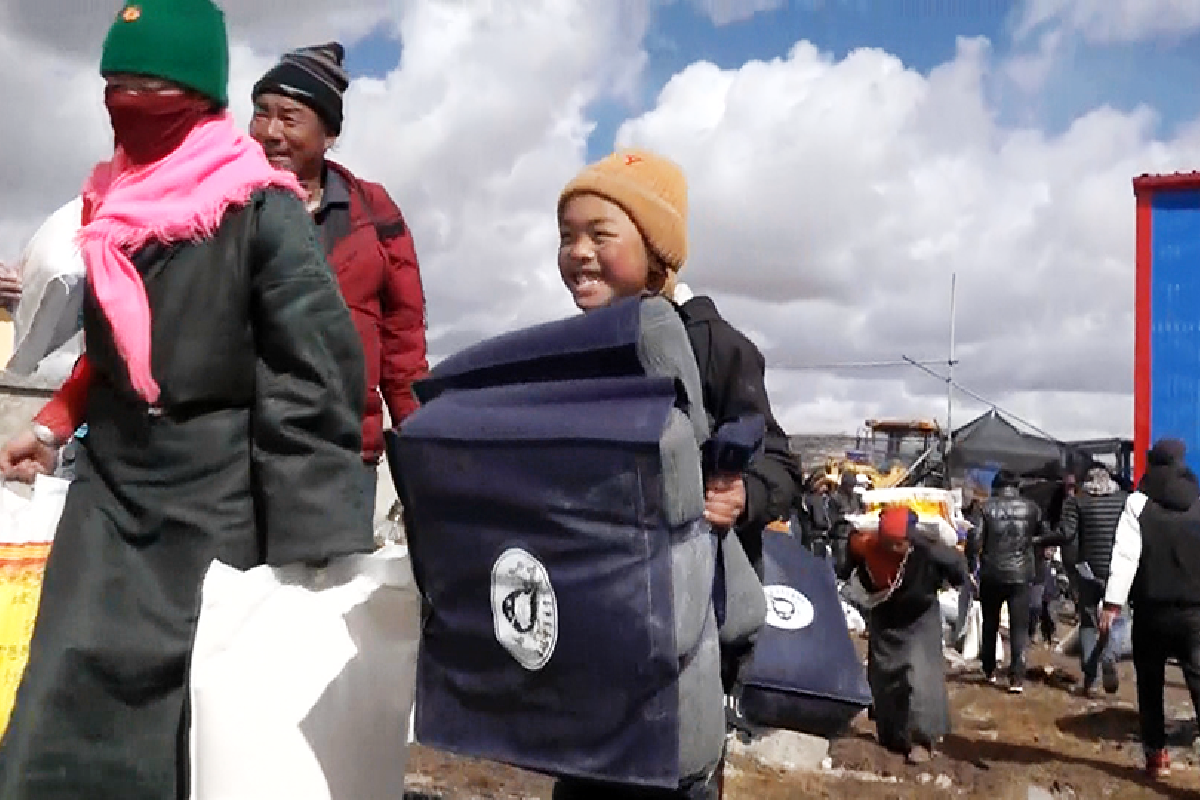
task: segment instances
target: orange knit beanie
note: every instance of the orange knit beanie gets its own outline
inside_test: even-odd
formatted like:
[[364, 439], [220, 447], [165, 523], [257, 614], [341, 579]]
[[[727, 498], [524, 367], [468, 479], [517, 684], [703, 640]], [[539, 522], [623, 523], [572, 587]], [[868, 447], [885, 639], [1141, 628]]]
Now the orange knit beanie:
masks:
[[560, 217], [567, 199], [579, 194], [595, 194], [621, 207], [639, 230], [648, 249], [667, 268], [672, 284], [674, 275], [683, 267], [687, 256], [687, 185], [682, 169], [671, 160], [645, 150], [631, 149], [616, 152], [584, 168], [562, 191], [557, 205]]

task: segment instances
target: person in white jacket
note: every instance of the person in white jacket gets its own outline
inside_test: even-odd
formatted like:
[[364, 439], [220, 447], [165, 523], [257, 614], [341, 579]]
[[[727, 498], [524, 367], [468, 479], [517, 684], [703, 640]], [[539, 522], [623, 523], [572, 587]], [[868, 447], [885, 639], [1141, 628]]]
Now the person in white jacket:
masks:
[[1104, 605], [1099, 622], [1100, 633], [1107, 635], [1126, 601], [1132, 602], [1132, 643], [1137, 682], [1139, 720], [1148, 776], [1156, 779], [1169, 773], [1164, 714], [1165, 665], [1168, 658], [1178, 659], [1195, 708], [1200, 713], [1200, 481], [1184, 462], [1185, 445], [1177, 439], [1162, 439], [1147, 454], [1147, 469], [1136, 491], [1128, 497], [1117, 528], [1110, 574], [1105, 588]]

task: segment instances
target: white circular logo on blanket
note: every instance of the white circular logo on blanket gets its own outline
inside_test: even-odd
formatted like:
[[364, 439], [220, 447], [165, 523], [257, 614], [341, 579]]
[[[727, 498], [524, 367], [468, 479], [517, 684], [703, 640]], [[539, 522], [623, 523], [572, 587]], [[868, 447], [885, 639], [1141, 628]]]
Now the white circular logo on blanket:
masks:
[[510, 548], [501, 554], [493, 566], [491, 581], [491, 601], [496, 639], [521, 666], [530, 671], [540, 670], [548, 663], [556, 647], [558, 634], [558, 612], [556, 599], [546, 568], [533, 555], [519, 548]]
[[767, 607], [766, 622], [773, 627], [784, 630], [800, 630], [811, 624], [815, 613], [811, 602], [799, 591], [784, 585], [770, 585], [764, 587]]

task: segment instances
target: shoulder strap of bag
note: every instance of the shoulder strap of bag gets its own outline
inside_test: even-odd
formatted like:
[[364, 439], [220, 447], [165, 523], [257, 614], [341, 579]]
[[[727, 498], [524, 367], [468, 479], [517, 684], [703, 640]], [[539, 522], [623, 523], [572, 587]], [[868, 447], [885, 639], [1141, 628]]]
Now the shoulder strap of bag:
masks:
[[[392, 214], [392, 208], [380, 208], [373, 193], [366, 190], [362, 182], [356, 182], [356, 189], [362, 201], [364, 208], [380, 242], [385, 243], [389, 240], [402, 235], [408, 230], [401, 214]], [[387, 217], [394, 217], [390, 221]]]

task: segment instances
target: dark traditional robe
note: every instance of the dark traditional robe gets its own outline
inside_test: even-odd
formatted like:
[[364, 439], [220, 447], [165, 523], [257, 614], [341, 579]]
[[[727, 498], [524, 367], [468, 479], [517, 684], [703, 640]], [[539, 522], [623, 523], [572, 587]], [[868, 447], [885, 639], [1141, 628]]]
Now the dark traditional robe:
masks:
[[132, 257], [146, 286], [152, 317], [152, 372], [162, 391], [159, 408], [151, 409], [133, 393], [106, 320], [90, 295], [85, 306], [85, 330], [94, 379], [89, 386], [85, 438], [45, 573], [42, 597], [27, 666], [0, 749], [0, 797], [11, 800], [171, 800], [188, 796], [188, 670], [203, 577], [214, 557], [237, 568], [311, 561], [373, 549], [369, 510], [363, 498], [361, 448], [364, 372], [361, 344], [301, 201], [281, 191], [258, 192], [247, 206], [230, 209], [212, 239], [166, 247], [152, 243]]
[[[949, 703], [945, 680], [941, 617], [937, 593], [945, 582], [960, 587], [966, 580], [966, 561], [957, 550], [917, 535], [905, 563], [898, 585], [888, 598], [869, 611], [868, 676], [874, 703], [874, 715], [880, 742], [890, 749], [906, 753], [913, 745], [930, 746], [950, 732]], [[861, 561], [848, 566], [858, 570], [866, 588], [877, 591], [886, 587], [873, 586]]]

